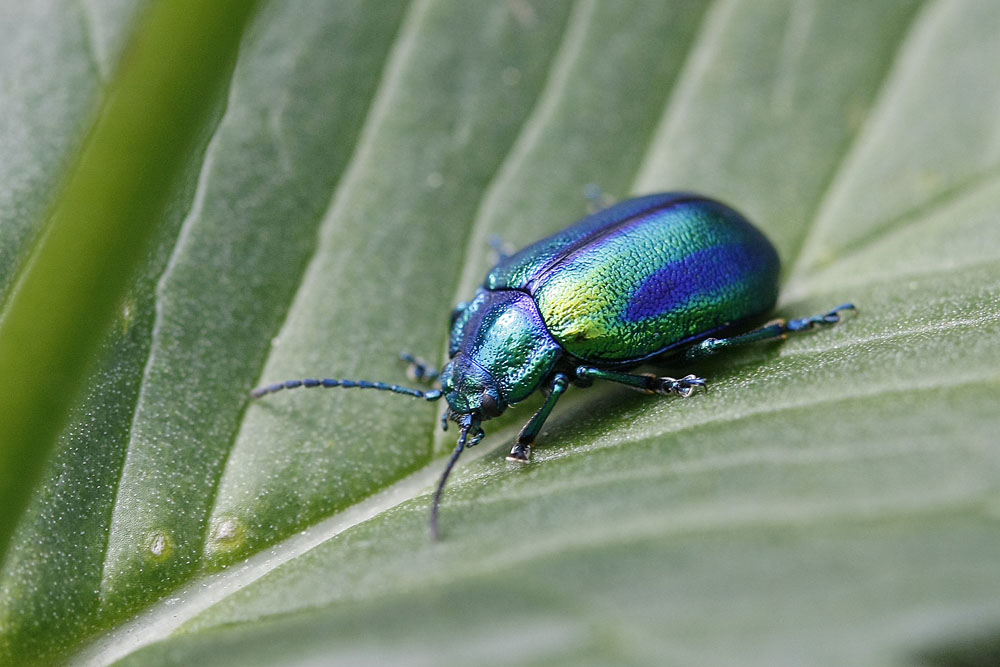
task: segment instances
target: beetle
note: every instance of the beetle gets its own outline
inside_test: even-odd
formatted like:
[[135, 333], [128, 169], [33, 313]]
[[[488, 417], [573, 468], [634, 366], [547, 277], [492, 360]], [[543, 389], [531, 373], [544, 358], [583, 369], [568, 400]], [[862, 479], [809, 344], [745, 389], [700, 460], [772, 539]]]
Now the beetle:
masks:
[[439, 373], [411, 355], [403, 355], [416, 379], [439, 380], [440, 389], [420, 390], [382, 382], [329, 379], [289, 380], [254, 389], [253, 399], [292, 387], [370, 388], [432, 401], [444, 398], [448, 407], [441, 420], [444, 430], [451, 419], [460, 427], [458, 442], [438, 482], [432, 503], [430, 525], [432, 537], [437, 538], [440, 500], [448, 478], [462, 451], [485, 437], [481, 425], [541, 389], [546, 400], [521, 430], [506, 459], [521, 463], [529, 461], [531, 447], [558, 400], [571, 384], [585, 388], [598, 379], [618, 383], [645, 393], [689, 397], [707, 381], [693, 374], [678, 378], [627, 371], [651, 360], [679, 367], [728, 348], [774, 339], [839, 322], [843, 311], [855, 310], [850, 302], [811, 318], [775, 321], [753, 328], [773, 309], [777, 301], [780, 264], [775, 247], [743, 215], [714, 199], [688, 192], [671, 192], [628, 199], [592, 214], [563, 230], [498, 260], [471, 301], [459, 303], [452, 313], [448, 362]]

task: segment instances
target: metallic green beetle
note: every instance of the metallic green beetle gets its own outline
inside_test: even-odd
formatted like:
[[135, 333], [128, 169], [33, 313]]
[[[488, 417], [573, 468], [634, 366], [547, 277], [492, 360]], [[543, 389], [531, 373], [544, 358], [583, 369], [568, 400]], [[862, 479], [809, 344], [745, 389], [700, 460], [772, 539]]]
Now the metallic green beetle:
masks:
[[570, 385], [588, 386], [596, 379], [620, 383], [644, 392], [688, 397], [706, 381], [694, 375], [678, 378], [625, 372], [632, 367], [655, 359], [678, 367], [728, 347], [777, 338], [840, 321], [840, 312], [855, 308], [847, 303], [819, 316], [789, 321], [777, 320], [756, 329], [751, 326], [772, 311], [778, 296], [779, 259], [773, 245], [738, 212], [714, 200], [696, 194], [679, 192], [651, 195], [619, 202], [498, 262], [471, 301], [460, 303], [453, 312], [448, 362], [439, 374], [407, 354], [417, 378], [440, 379], [441, 389], [424, 391], [378, 382], [326, 379], [291, 380], [253, 390], [254, 397], [294, 387], [353, 387], [377, 389], [434, 401], [444, 397], [449, 406], [441, 425], [454, 420], [461, 428], [457, 445], [441, 477], [432, 504], [431, 533], [438, 535], [438, 510], [444, 486], [463, 449], [479, 442], [484, 435], [480, 425], [541, 389], [547, 399], [521, 431], [507, 459], [523, 463], [530, 459], [530, 448], [557, 401]]

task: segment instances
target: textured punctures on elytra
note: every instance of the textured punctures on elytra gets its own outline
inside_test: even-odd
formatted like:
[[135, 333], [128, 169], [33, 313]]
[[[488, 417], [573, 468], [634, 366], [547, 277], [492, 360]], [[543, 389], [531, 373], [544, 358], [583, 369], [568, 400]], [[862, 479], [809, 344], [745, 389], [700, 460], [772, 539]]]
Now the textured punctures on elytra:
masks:
[[431, 535], [437, 539], [439, 508], [445, 484], [461, 453], [485, 436], [480, 425], [539, 390], [547, 397], [519, 433], [508, 460], [527, 463], [534, 442], [557, 401], [569, 386], [588, 387], [596, 380], [618, 383], [642, 392], [687, 398], [706, 385], [705, 379], [689, 373], [679, 378], [627, 371], [643, 363], [658, 362], [677, 370], [725, 349], [784, 337], [840, 322], [842, 312], [855, 309], [850, 303], [812, 317], [759, 325], [773, 309], [777, 300], [780, 264], [776, 250], [766, 237], [736, 210], [698, 194], [681, 192], [650, 195], [624, 201], [597, 212], [517, 253], [502, 256], [472, 299], [459, 303], [450, 315], [451, 329], [447, 363], [439, 372], [418, 358], [404, 354], [413, 380], [438, 380], [442, 389], [424, 391], [381, 382], [325, 379], [288, 380], [253, 390], [254, 398], [292, 388], [329, 387], [373, 389], [434, 401], [444, 397], [448, 405], [441, 426], [452, 420], [461, 426], [458, 441], [431, 499]]
[[[763, 270], [759, 255], [738, 244], [728, 244], [696, 251], [679, 261], [670, 263], [643, 279], [630, 298], [623, 320], [631, 322], [660, 318], [678, 310], [683, 311], [690, 309], [692, 302], [700, 298], [719, 302], [724, 300], [720, 295], [726, 292], [752, 291], [753, 285], [747, 285], [747, 276]], [[682, 277], [693, 273], [701, 274], [704, 278], [697, 283], [683, 282]]]

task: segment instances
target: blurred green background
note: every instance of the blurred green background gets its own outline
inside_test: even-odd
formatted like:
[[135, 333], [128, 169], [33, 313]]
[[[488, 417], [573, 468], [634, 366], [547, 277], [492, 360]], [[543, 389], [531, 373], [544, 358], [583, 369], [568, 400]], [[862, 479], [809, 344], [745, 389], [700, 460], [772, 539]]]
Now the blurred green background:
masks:
[[[0, 662], [95, 664], [665, 664], [828, 665], [993, 664], [1000, 661], [1000, 173], [1000, 4], [967, 0], [711, 0], [420, 0], [210, 4], [86, 1], [0, 4], [0, 368], [3, 372], [0, 538], [9, 541], [0, 571]], [[726, 355], [687, 370], [709, 378], [710, 390], [686, 401], [644, 397], [613, 386], [570, 392], [555, 411], [528, 467], [511, 467], [502, 457], [533, 405], [510, 411], [458, 468], [442, 502], [443, 541], [427, 538], [429, 495], [454, 436], [437, 431], [437, 408], [389, 395], [345, 391], [289, 393], [248, 405], [248, 389], [263, 382], [314, 375], [406, 382], [401, 350], [441, 362], [450, 307], [470, 295], [488, 268], [491, 235], [520, 247], [583, 216], [589, 183], [613, 197], [673, 189], [695, 189], [737, 206], [768, 233], [784, 259], [782, 316], [808, 316], [850, 299], [861, 313], [838, 328]]]

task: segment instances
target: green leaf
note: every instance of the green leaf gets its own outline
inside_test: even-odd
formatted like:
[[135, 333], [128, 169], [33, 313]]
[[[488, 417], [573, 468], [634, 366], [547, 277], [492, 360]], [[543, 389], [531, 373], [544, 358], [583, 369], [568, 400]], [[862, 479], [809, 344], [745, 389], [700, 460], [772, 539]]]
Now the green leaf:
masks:
[[[90, 354], [104, 334], [136, 264], [144, 254], [158, 219], [209, 115], [209, 101], [228, 77], [241, 34], [255, 3], [217, 3], [210, 7], [181, 2], [153, 7], [144, 18], [93, 123], [52, 204], [45, 227], [36, 233], [15, 215], [6, 253], [22, 262], [0, 280], [16, 275], [5, 295], [0, 322], [0, 422], [0, 555], [5, 553], [19, 513], [24, 508], [42, 462], [65, 422], [64, 418], [90, 364]], [[38, 137], [15, 138], [15, 160], [28, 161], [24, 150]], [[146, 108], [156, 109], [162, 116], [159, 123], [149, 123], [142, 115]], [[16, 88], [27, 73], [20, 65], [9, 79]], [[17, 201], [22, 184], [15, 181], [9, 199]], [[33, 10], [21, 10], [33, 33]], [[27, 83], [24, 88], [35, 93], [36, 86]], [[35, 211], [46, 211], [45, 204], [37, 204]], [[37, 131], [43, 122], [24, 129]], [[44, 181], [44, 167], [35, 176]], [[73, 129], [64, 136], [72, 143]], [[174, 58], [162, 57], [169, 48]], [[196, 69], [188, 63], [203, 61]]]
[[[996, 662], [1000, 631], [1000, 421], [1000, 74], [999, 5], [945, 0], [861, 2], [515, 1], [417, 0], [411, 4], [355, 2], [266, 3], [244, 35], [225, 99], [200, 99], [205, 123], [155, 219], [156, 234], [100, 346], [90, 353], [91, 377], [66, 389], [77, 396], [48, 457], [0, 572], [0, 662], [167, 664], [955, 664]], [[772, 237], [786, 263], [780, 317], [807, 316], [853, 300], [860, 312], [841, 326], [720, 356], [690, 369], [710, 379], [709, 390], [686, 400], [645, 397], [609, 385], [569, 393], [555, 410], [527, 467], [502, 460], [531, 404], [488, 424], [489, 436], [462, 459], [443, 497], [441, 542], [427, 538], [429, 498], [455, 434], [437, 431], [437, 408], [388, 394], [352, 391], [291, 392], [249, 403], [253, 385], [316, 375], [407, 383], [399, 351], [441, 361], [451, 306], [471, 293], [488, 268], [490, 236], [523, 245], [584, 215], [588, 183], [610, 196], [674, 189], [705, 191], [744, 211]], [[122, 74], [135, 8], [110, 0], [72, 5], [71, 21], [60, 4], [0, 23], [15, 38], [0, 40], [16, 95], [1, 97], [0, 141], [12, 148], [0, 182], [0, 283], [7, 299], [69, 164], [77, 162], [89, 116]], [[166, 121], [157, 107], [140, 116], [150, 127]], [[23, 112], [55, 94], [43, 114]]]

